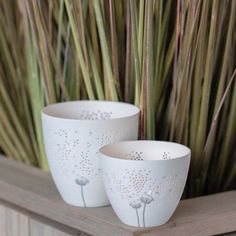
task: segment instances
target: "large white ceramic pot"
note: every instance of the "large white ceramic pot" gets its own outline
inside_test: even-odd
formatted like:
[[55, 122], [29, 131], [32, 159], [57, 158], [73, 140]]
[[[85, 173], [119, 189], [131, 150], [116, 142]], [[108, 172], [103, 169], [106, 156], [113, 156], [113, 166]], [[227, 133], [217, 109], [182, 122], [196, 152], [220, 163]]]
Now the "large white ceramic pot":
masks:
[[75, 101], [73, 102], [68, 102], [53, 104], [43, 108], [42, 113], [43, 132], [46, 152], [52, 176], [57, 187], [64, 201], [72, 205], [84, 207], [93, 207], [104, 206], [109, 204], [104, 188], [102, 180], [102, 171], [100, 165], [98, 152], [99, 148], [107, 144], [116, 142], [122, 140], [132, 140], [137, 139], [138, 132], [139, 108], [129, 104], [117, 102], [101, 101]]
[[121, 221], [125, 224], [140, 227], [150, 227], [159, 226], [167, 222], [175, 210], [180, 200], [186, 182], [190, 161], [190, 149], [180, 144], [168, 142], [156, 141], [129, 141], [125, 142], [120, 142], [103, 147], [100, 149], [103, 174], [103, 179], [107, 195], [114, 210]]

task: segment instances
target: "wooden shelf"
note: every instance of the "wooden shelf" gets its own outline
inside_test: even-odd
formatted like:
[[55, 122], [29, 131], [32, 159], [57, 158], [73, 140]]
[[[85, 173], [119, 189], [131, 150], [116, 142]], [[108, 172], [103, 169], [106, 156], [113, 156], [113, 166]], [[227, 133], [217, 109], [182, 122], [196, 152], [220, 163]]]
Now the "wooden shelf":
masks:
[[236, 191], [232, 191], [213, 195], [185, 200], [181, 201], [175, 213], [167, 224], [160, 227], [144, 229], [139, 229], [127, 226], [120, 222], [117, 218], [111, 207], [93, 208], [83, 208], [73, 207], [63, 202], [57, 191], [55, 186], [49, 173], [46, 173], [36, 168], [25, 165], [0, 156], [0, 200], [6, 201], [28, 211], [54, 221], [63, 225], [92, 235], [103, 236], [117, 236], [160, 235], [213, 235], [236, 231]]

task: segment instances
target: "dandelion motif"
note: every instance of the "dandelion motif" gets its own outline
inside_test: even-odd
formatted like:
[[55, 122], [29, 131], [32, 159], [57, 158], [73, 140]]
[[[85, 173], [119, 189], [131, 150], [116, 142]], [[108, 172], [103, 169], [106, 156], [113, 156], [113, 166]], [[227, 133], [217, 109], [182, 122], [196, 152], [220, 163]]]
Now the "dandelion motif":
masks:
[[145, 204], [150, 204], [153, 200], [154, 202], [154, 198], [149, 194], [145, 193], [140, 197], [140, 201]]
[[154, 198], [149, 194], [145, 193], [140, 197], [140, 201], [144, 204], [143, 211], [143, 227], [145, 227], [145, 215], [146, 205], [149, 204], [154, 201]]
[[140, 202], [136, 201], [134, 201], [129, 204], [134, 210], [135, 208], [137, 219], [138, 227], [140, 227], [140, 223], [139, 218], [138, 209], [142, 207], [140, 206], [142, 206]]
[[80, 186], [81, 190], [81, 196], [84, 206], [85, 208], [86, 206], [84, 195], [83, 187], [87, 185], [89, 182], [89, 180], [82, 176], [79, 176], [81, 177], [75, 179], [76, 184], [78, 184]]

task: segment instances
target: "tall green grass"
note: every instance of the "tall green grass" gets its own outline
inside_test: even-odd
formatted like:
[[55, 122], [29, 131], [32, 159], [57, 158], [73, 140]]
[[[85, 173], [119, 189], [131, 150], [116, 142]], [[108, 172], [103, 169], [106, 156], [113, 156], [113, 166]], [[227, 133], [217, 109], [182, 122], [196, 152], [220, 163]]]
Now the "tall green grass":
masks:
[[133, 103], [141, 108], [140, 139], [158, 139], [176, 141], [190, 146], [192, 151], [191, 169], [186, 190], [186, 196], [195, 196], [235, 188], [236, 176], [236, 78], [236, 1], [200, 0], [165, 0], [125, 0], [121, 1], [103, 0], [82, 0], [78, 1], [64, 0], [46, 1], [10, 0], [0, 2], [0, 142], [0, 146], [7, 156], [32, 165], [37, 165], [44, 170], [48, 170], [43, 144], [40, 112], [43, 105], [62, 101], [83, 99], [118, 100]]

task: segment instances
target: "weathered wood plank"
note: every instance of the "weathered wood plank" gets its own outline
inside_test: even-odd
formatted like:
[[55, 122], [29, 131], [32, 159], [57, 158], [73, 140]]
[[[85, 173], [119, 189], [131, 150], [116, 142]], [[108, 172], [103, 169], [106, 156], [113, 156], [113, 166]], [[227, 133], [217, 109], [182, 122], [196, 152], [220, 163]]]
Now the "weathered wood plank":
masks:
[[181, 201], [176, 212], [169, 222], [165, 225], [160, 227], [148, 229], [139, 229], [122, 224], [115, 215], [111, 207], [95, 208], [88, 209], [72, 207], [63, 202], [58, 193], [49, 174], [43, 172], [35, 168], [26, 166], [22, 164], [0, 158], [0, 198], [40, 215], [44, 216], [57, 222], [87, 233], [92, 235], [111, 236], [148, 235], [213, 235], [230, 232], [236, 230], [236, 191], [229, 192]]
[[15, 210], [4, 205], [3, 206], [0, 202], [0, 235], [3, 236], [29, 236], [28, 227], [28, 216], [25, 214], [21, 212]]

